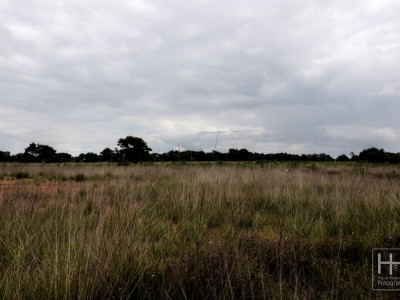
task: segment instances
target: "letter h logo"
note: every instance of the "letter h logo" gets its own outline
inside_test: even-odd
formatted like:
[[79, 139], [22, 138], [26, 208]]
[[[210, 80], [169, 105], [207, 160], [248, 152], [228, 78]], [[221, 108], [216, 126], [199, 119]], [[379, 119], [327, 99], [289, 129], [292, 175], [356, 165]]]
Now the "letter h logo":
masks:
[[372, 290], [377, 291], [400, 291], [400, 248], [373, 248], [372, 251]]
[[382, 261], [381, 254], [382, 253], [378, 253], [378, 274], [381, 274], [381, 269], [382, 265], [389, 265], [389, 275], [393, 275], [393, 266], [395, 266], [400, 265], [400, 262], [393, 261], [393, 254], [391, 253], [389, 253], [389, 261]]

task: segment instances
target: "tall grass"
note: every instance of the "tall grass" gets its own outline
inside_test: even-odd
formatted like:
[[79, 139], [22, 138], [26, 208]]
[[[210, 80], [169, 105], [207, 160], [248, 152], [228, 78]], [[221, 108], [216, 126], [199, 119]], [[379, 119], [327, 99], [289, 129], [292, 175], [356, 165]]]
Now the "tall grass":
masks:
[[[375, 294], [371, 291], [370, 264], [371, 249], [379, 247], [398, 247], [400, 243], [400, 190], [398, 169], [383, 166], [377, 167], [364, 166], [364, 172], [355, 172], [353, 165], [297, 165], [289, 168], [283, 165], [266, 166], [210, 165], [165, 165], [120, 167], [104, 165], [46, 165], [2, 164], [0, 174], [3, 179], [0, 183], [0, 298], [8, 299], [39, 298], [123, 299], [127, 298], [212, 299], [238, 298], [242, 299], [311, 299], [384, 298], [386, 294]], [[19, 180], [13, 180], [19, 172], [29, 175]]]

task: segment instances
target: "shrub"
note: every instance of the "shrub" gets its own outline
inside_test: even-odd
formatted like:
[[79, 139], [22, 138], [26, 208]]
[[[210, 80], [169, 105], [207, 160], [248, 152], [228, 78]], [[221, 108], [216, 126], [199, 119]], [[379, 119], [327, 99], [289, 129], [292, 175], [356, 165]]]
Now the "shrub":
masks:
[[29, 173], [25, 172], [18, 172], [16, 175], [16, 179], [22, 179], [29, 178]]
[[81, 182], [86, 180], [86, 176], [83, 174], [77, 174], [75, 177], [75, 181], [77, 182]]

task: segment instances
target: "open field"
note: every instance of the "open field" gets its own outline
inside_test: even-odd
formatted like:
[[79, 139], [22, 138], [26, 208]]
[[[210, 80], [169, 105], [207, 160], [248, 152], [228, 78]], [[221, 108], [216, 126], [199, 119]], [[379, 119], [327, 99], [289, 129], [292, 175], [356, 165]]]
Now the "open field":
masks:
[[400, 168], [396, 166], [328, 163], [322, 164], [240, 164], [170, 164], [117, 166], [90, 164], [43, 165], [39, 164], [0, 164], [0, 298], [9, 299], [29, 298], [38, 299], [100, 298], [219, 299], [349, 299], [353, 298], [382, 299], [394, 294], [372, 292], [371, 287], [371, 248], [400, 246]]

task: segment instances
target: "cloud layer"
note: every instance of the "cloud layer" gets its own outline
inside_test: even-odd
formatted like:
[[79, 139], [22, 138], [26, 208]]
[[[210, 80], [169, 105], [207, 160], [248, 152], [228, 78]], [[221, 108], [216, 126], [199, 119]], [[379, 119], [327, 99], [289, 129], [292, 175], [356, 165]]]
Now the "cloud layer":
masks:
[[220, 130], [217, 150], [224, 151], [230, 148], [245, 148], [256, 152], [329, 153], [335, 155], [374, 146], [382, 147], [389, 151], [400, 152], [400, 18], [400, 2], [392, 0], [349, 1], [259, 1], [194, 0], [187, 2], [168, 0], [137, 1], [119, 0], [113, 2], [102, 0], [93, 1], [3, 0], [0, 5], [0, 149], [21, 152], [32, 141], [53, 146], [58, 150], [76, 154], [89, 151], [99, 152], [105, 147], [114, 147], [119, 137], [134, 135], [144, 138], [154, 151], [164, 152], [176, 147], [208, 151], [214, 149], [217, 134]]

